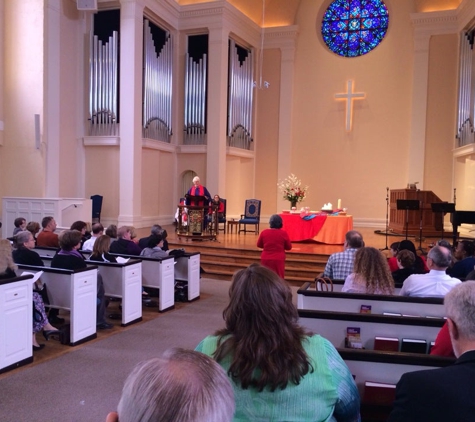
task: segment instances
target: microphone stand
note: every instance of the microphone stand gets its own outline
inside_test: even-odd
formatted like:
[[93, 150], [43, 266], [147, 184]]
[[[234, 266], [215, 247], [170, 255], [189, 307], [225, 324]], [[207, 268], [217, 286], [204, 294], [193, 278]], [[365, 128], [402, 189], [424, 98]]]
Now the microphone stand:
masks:
[[388, 232], [389, 228], [388, 227], [389, 209], [389, 187], [387, 187], [386, 204], [386, 224], [385, 243], [385, 247], [379, 250], [382, 251], [389, 250], [388, 243]]

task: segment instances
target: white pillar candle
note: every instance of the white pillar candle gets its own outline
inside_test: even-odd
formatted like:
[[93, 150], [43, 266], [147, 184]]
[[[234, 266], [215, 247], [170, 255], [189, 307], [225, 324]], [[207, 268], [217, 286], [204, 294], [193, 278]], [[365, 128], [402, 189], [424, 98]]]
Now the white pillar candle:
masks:
[[341, 209], [341, 199], [338, 199], [338, 202], [337, 209]]

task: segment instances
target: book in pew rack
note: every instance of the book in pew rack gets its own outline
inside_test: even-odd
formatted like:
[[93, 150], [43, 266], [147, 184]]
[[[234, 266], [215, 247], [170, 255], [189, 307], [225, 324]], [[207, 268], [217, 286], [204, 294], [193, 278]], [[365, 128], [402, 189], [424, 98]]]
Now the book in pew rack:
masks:
[[378, 337], [378, 336], [374, 338], [374, 350], [387, 351], [398, 352], [399, 350], [399, 339], [397, 338], [385, 337]]
[[382, 405], [392, 406], [395, 398], [396, 385], [376, 382], [366, 381], [364, 385], [363, 403], [367, 404]]
[[426, 354], [427, 352], [427, 341], [419, 339], [413, 339], [403, 338], [401, 344], [401, 352], [409, 353], [413, 353]]
[[345, 348], [362, 349], [362, 345], [360, 331], [360, 327], [347, 327], [347, 334], [345, 340]]
[[371, 305], [366, 305], [362, 304], [360, 308], [360, 313], [371, 314]]

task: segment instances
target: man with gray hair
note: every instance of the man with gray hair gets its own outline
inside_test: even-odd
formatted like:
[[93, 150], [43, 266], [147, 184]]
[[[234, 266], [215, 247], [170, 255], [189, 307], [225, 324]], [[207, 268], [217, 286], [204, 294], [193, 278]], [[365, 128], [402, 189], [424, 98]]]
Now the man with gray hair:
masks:
[[209, 357], [199, 352], [177, 348], [165, 352], [161, 358], [155, 358], [137, 365], [125, 382], [117, 412], [110, 412], [105, 422], [226, 422], [232, 420], [235, 407], [233, 390], [228, 377], [222, 367]]
[[364, 246], [363, 237], [358, 231], [352, 230], [345, 234], [344, 251], [332, 254], [328, 260], [323, 274], [319, 275], [333, 279], [340, 280], [345, 280], [348, 275], [353, 272], [353, 269], [356, 251], [360, 248]]
[[446, 274], [446, 270], [450, 266], [452, 258], [451, 251], [445, 247], [439, 246], [434, 246], [429, 252], [427, 258], [427, 265], [430, 271], [428, 274], [414, 274], [408, 277], [404, 282], [403, 286], [400, 291], [400, 295], [405, 296], [432, 297], [444, 297], [452, 288], [461, 283], [461, 281]]
[[387, 422], [417, 422], [421, 421], [442, 422], [473, 421], [475, 416], [475, 281], [467, 281], [456, 286], [445, 296], [444, 301], [448, 327], [453, 348], [457, 359], [454, 364], [440, 369], [409, 372], [403, 375], [397, 385], [393, 410]]

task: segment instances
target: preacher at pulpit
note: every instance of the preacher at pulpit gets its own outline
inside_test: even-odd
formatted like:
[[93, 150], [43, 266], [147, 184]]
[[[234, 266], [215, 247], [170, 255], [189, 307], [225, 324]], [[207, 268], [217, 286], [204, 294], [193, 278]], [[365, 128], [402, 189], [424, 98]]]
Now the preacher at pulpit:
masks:
[[[193, 179], [193, 185], [187, 193], [186, 198], [186, 205], [192, 205], [201, 206], [208, 205], [210, 200], [211, 200], [211, 196], [207, 188], [201, 185], [199, 176], [195, 176]], [[202, 200], [193, 201], [192, 196], [198, 196], [206, 198], [206, 203]]]

